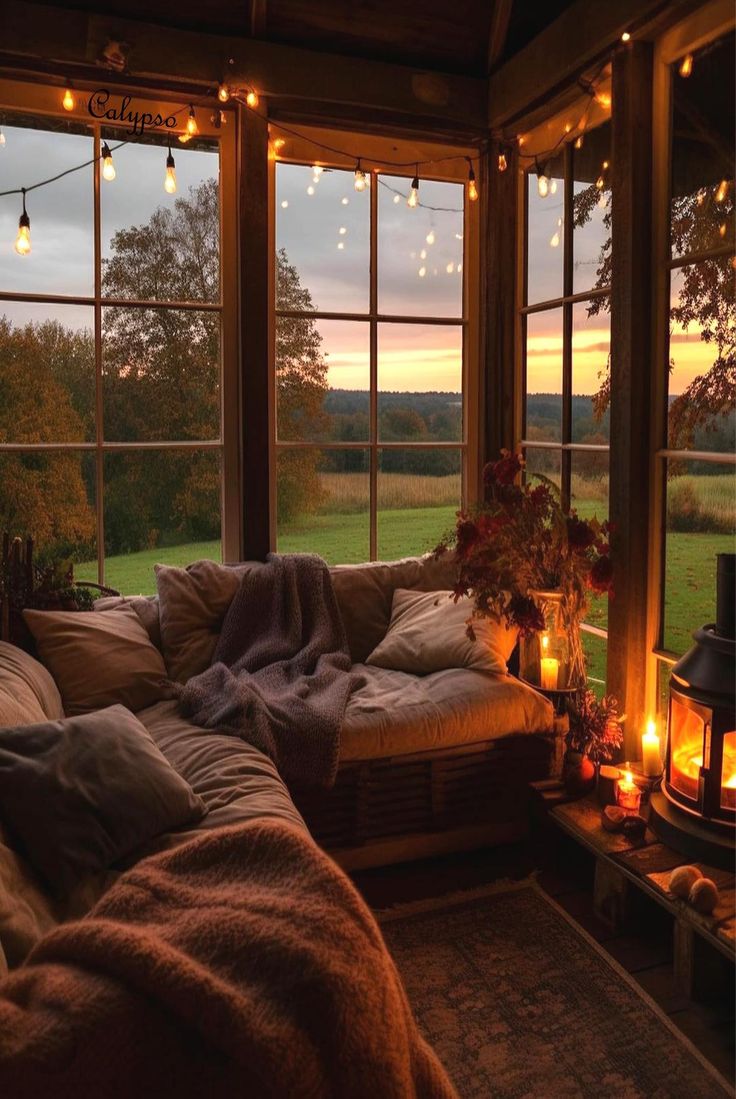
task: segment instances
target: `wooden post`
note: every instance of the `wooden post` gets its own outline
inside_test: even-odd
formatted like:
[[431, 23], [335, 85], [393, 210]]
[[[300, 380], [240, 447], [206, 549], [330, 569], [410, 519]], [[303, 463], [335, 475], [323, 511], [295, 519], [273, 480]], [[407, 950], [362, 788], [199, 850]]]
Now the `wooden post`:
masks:
[[237, 156], [238, 182], [240, 304], [240, 443], [243, 504], [242, 555], [243, 559], [263, 559], [270, 549], [271, 514], [270, 491], [271, 464], [269, 395], [270, 389], [270, 307], [269, 296], [271, 255], [269, 246], [268, 161], [268, 124], [260, 114], [239, 105]]
[[[496, 457], [503, 446], [512, 450], [515, 444], [514, 391], [517, 321], [516, 308], [517, 254], [518, 156], [516, 150], [492, 140], [489, 153], [487, 216], [485, 220], [487, 267], [484, 301], [485, 305], [485, 352], [482, 362], [484, 368], [481, 383], [485, 410], [480, 458], [482, 464]], [[499, 153], [503, 150], [507, 159], [507, 169], [500, 173], [497, 168]]]
[[608, 688], [618, 699], [626, 716], [626, 758], [639, 758], [639, 734], [644, 716], [647, 651], [648, 546], [650, 494], [650, 388], [652, 364], [652, 89], [653, 55], [650, 43], [634, 42], [613, 57], [612, 172], [612, 240], [610, 518], [616, 529], [611, 541], [615, 567], [615, 597], [609, 605]]

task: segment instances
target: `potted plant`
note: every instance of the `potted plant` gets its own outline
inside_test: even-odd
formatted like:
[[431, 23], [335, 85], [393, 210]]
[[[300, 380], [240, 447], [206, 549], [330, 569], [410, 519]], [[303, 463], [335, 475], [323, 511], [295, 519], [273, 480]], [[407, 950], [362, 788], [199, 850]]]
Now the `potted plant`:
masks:
[[599, 700], [592, 690], [579, 691], [568, 707], [569, 730], [566, 736], [566, 751], [563, 766], [563, 781], [570, 794], [583, 794], [594, 785], [597, 769], [601, 763], [611, 761], [615, 752], [622, 746], [623, 738], [617, 700], [612, 696], [606, 696]]
[[558, 488], [542, 475], [527, 475], [523, 483], [518, 482], [525, 465], [522, 456], [503, 450], [500, 459], [487, 465], [484, 471], [485, 503], [458, 512], [456, 526], [435, 549], [438, 554], [454, 549], [458, 568], [455, 599], [470, 595], [474, 602], [473, 616], [492, 616], [520, 629], [520, 676], [540, 689], [552, 691], [576, 691], [586, 686], [585, 663], [578, 627], [586, 612], [590, 591], [612, 593], [613, 573], [609, 549], [609, 522], [580, 518], [574, 509], [563, 509]]

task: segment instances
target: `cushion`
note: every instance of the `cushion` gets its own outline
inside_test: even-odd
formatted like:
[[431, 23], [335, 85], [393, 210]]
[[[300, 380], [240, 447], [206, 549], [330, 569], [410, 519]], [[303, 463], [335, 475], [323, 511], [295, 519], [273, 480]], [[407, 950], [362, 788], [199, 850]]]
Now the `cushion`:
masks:
[[137, 614], [128, 606], [116, 610], [81, 612], [24, 611], [24, 617], [35, 639], [41, 659], [51, 672], [60, 690], [66, 713], [72, 715], [87, 713], [118, 702], [134, 712], [172, 694], [161, 653], [155, 648]]
[[366, 664], [419, 675], [423, 675], [449, 668], [470, 668], [503, 674], [507, 673], [507, 662], [515, 646], [518, 632], [489, 617], [472, 619], [473, 640], [468, 635], [468, 621], [473, 611], [472, 601], [467, 597], [454, 602], [450, 591], [420, 593], [398, 588], [394, 593], [390, 624], [384, 638], [367, 658]]
[[13, 645], [0, 641], [0, 726], [28, 724], [64, 716], [62, 700], [57, 687], [47, 669], [29, 654]]
[[222, 565], [210, 560], [201, 560], [185, 568], [159, 565], [155, 567], [159, 604], [162, 649], [169, 675], [173, 680], [183, 683], [209, 667], [220, 633], [224, 617], [249, 565]]
[[554, 715], [552, 704], [536, 691], [510, 676], [501, 676], [469, 669], [450, 669], [419, 677], [373, 666], [356, 665], [352, 672], [362, 673], [363, 683], [350, 697], [341, 730], [340, 762], [375, 759], [497, 739], [514, 734], [553, 733]]
[[0, 817], [11, 833], [15, 845], [45, 881], [58, 895], [66, 895], [83, 877], [109, 866], [157, 834], [201, 818], [206, 806], [165, 759], [142, 724], [129, 710], [117, 705], [95, 713], [40, 724], [0, 729]]
[[384, 637], [390, 621], [394, 589], [400, 588], [421, 591], [431, 591], [447, 589], [453, 586], [456, 570], [453, 555], [447, 554], [436, 560], [432, 556], [407, 558], [398, 562], [335, 566], [330, 569], [334, 588], [353, 662], [362, 663]]
[[98, 611], [115, 610], [126, 607], [132, 608], [137, 614], [145, 628], [152, 643], [160, 650], [162, 646], [160, 625], [158, 596], [103, 596], [94, 601], [94, 609]]
[[8, 845], [6, 836], [0, 827], [0, 949], [4, 953], [7, 965], [11, 969], [21, 964], [34, 945], [49, 931], [57, 925], [58, 919], [50, 901], [43, 891], [33, 871], [21, 856]]

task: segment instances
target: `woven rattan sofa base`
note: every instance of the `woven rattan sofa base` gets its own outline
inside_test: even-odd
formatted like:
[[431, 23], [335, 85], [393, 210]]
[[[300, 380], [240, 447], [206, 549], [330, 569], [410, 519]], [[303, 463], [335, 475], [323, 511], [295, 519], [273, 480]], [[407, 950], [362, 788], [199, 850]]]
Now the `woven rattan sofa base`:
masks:
[[295, 801], [316, 840], [348, 869], [412, 859], [451, 850], [466, 849], [521, 838], [528, 829], [529, 784], [559, 774], [566, 724], [558, 719], [553, 735], [522, 734], [432, 751], [341, 764], [335, 786], [329, 791], [296, 792]]

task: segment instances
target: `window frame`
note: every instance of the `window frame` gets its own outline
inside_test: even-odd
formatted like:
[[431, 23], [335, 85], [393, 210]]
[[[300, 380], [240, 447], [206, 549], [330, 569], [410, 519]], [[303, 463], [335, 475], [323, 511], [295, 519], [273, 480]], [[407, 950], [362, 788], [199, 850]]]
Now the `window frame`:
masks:
[[[126, 124], [92, 119], [86, 111], [86, 97], [94, 88], [76, 84], [77, 106], [69, 113], [60, 106], [60, 87], [17, 80], [0, 79], [0, 110], [37, 117], [54, 117], [86, 126], [94, 144], [92, 230], [93, 238], [94, 289], [92, 295], [33, 293], [0, 290], [0, 309], [4, 302], [84, 306], [93, 308], [95, 392], [95, 440], [64, 443], [21, 443], [0, 442], [0, 453], [92, 453], [95, 460], [95, 511], [98, 584], [105, 585], [104, 483], [103, 468], [106, 453], [141, 453], [150, 451], [213, 452], [220, 456], [221, 540], [223, 560], [240, 558], [241, 520], [241, 500], [239, 466], [238, 365], [237, 234], [224, 232], [225, 224], [236, 224], [235, 123], [217, 128], [206, 118], [206, 106], [199, 111], [200, 136], [219, 142], [220, 246], [220, 297], [218, 302], [120, 299], [107, 297], [102, 293], [101, 186], [101, 133], [117, 127], [124, 131]], [[201, 440], [115, 442], [104, 439], [102, 372], [102, 310], [108, 306], [186, 310], [217, 313], [220, 318], [220, 429], [217, 439]], [[115, 85], [114, 96], [128, 94], [146, 103], [147, 109], [165, 117], [187, 105], [189, 99], [162, 99], [152, 93]], [[39, 165], [39, 178], [44, 169]]]
[[[301, 126], [280, 131], [277, 122], [270, 125], [270, 140], [282, 137], [286, 142], [284, 149], [270, 159], [269, 185], [271, 281], [270, 286], [270, 390], [269, 409], [271, 529], [271, 550], [277, 549], [277, 494], [278, 454], [291, 450], [355, 450], [368, 454], [369, 561], [378, 561], [378, 503], [380, 452], [386, 450], [451, 450], [461, 455], [461, 507], [478, 498], [481, 466], [479, 451], [479, 250], [480, 202], [470, 202], [463, 185], [463, 268], [462, 313], [455, 318], [379, 312], [378, 304], [378, 176], [411, 179], [412, 168], [373, 167], [373, 162], [405, 161], [409, 164], [454, 156], [464, 159], [451, 161], [420, 174], [420, 185], [423, 180], [467, 184], [468, 169], [465, 157], [478, 155], [478, 149], [381, 138], [374, 135]], [[369, 294], [367, 311], [359, 313], [318, 310], [303, 311], [280, 309], [276, 303], [275, 268], [276, 242], [276, 171], [279, 163], [307, 167], [317, 162], [326, 169], [353, 171], [359, 155], [371, 179], [369, 191]], [[367, 441], [291, 441], [277, 439], [276, 394], [275, 325], [278, 317], [305, 317], [312, 320], [358, 322], [369, 326], [369, 431]], [[462, 336], [462, 377], [463, 429], [460, 441], [381, 441], [378, 431], [378, 325], [391, 324], [435, 325], [460, 329]], [[348, 156], [326, 152], [313, 143], [346, 149]]]

